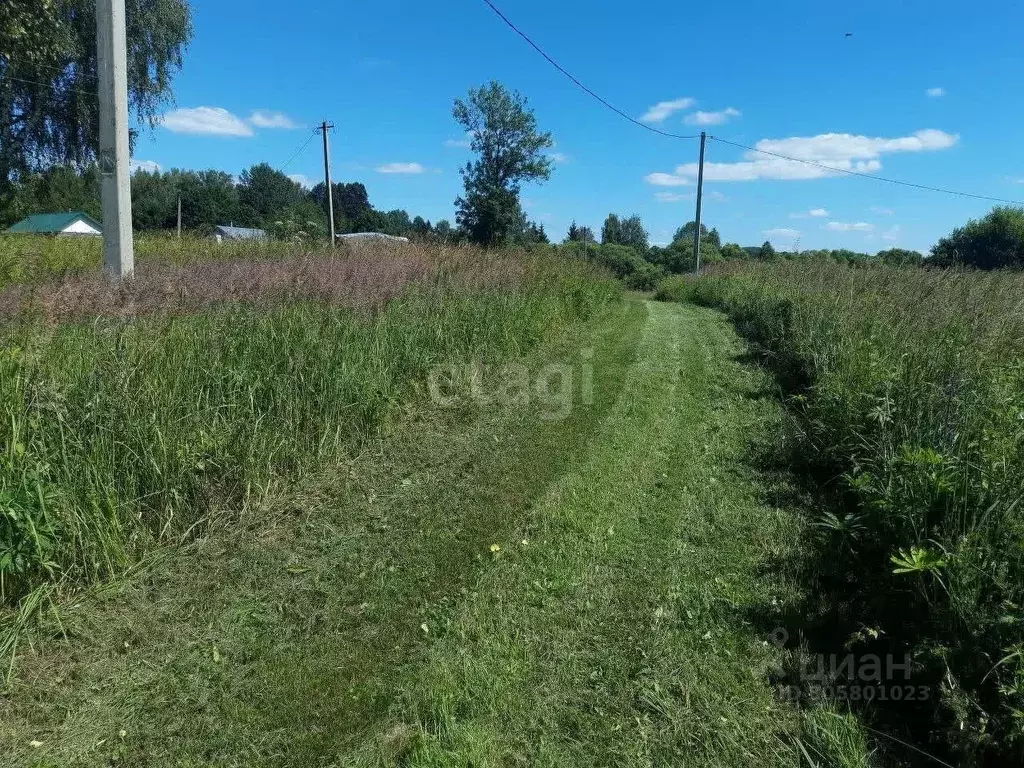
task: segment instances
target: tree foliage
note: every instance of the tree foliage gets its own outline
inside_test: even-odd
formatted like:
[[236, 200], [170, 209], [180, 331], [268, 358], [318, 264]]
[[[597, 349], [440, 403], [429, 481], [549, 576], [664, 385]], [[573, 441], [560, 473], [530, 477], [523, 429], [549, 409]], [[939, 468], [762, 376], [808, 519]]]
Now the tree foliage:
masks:
[[[218, 224], [263, 228], [275, 237], [286, 239], [324, 237], [328, 231], [322, 184], [308, 191], [268, 164], [258, 164], [241, 173], [238, 182], [227, 172], [213, 170], [199, 171], [174, 169], [169, 172], [138, 170], [131, 177], [133, 225], [136, 230], [175, 229], [179, 198], [181, 202], [183, 229], [200, 234], [210, 234]], [[53, 166], [41, 172], [24, 174], [10, 186], [10, 194], [0, 197], [0, 231], [29, 214], [75, 210], [101, 218], [99, 174], [94, 163], [80, 170], [66, 165]], [[461, 236], [444, 220], [435, 228], [420, 215], [412, 219], [405, 210], [381, 211], [374, 209], [361, 182], [335, 184], [335, 206], [340, 232], [363, 231], [430, 239], [456, 240]], [[546, 237], [542, 228], [524, 219], [517, 242], [542, 242]]]
[[525, 98], [516, 92], [508, 92], [499, 82], [494, 81], [477, 89], [471, 89], [466, 100], [455, 100], [453, 116], [471, 137], [471, 148], [476, 154], [476, 159], [467, 163], [461, 172], [465, 188], [464, 195], [456, 199], [457, 221], [473, 242], [488, 246], [512, 240], [521, 230], [522, 214], [519, 201], [520, 188], [524, 182], [548, 180], [551, 173], [551, 161], [542, 151], [554, 145], [550, 133], [539, 133], [536, 119]]
[[981, 269], [1024, 268], [1024, 209], [1011, 207], [996, 207], [981, 220], [970, 220], [965, 226], [954, 229], [950, 235], [941, 239], [932, 249], [930, 263], [942, 266], [968, 266]]
[[891, 248], [877, 253], [875, 257], [886, 263], [895, 266], [920, 266], [923, 262], [923, 258], [922, 254], [918, 252], [900, 248]]
[[[0, 5], [0, 188], [7, 187], [19, 176], [57, 164], [87, 165], [95, 156], [98, 146], [98, 87], [95, 0], [5, 0]], [[170, 100], [172, 77], [180, 70], [184, 51], [193, 34], [188, 0], [127, 0], [128, 79], [130, 107], [137, 121], [152, 125], [163, 107]]]
[[237, 187], [241, 215], [245, 222], [268, 226], [284, 211], [292, 209], [303, 201], [306, 196], [301, 186], [282, 172], [265, 163], [260, 163], [242, 172]]
[[618, 216], [611, 212], [607, 217], [602, 227], [601, 240], [602, 244], [617, 244], [621, 243], [621, 223]]
[[622, 219], [617, 215], [611, 212], [606, 219], [602, 228], [602, 244], [624, 245], [632, 248], [640, 255], [645, 254], [649, 247], [648, 234], [643, 225], [639, 215], [634, 215]]
[[566, 242], [577, 242], [587, 244], [596, 242], [593, 232], [590, 227], [584, 226], [578, 226], [574, 219], [571, 223], [566, 236]]
[[648, 233], [644, 228], [640, 216], [635, 214], [622, 220], [619, 243], [632, 248], [640, 254], [644, 254], [648, 250], [649, 246]]

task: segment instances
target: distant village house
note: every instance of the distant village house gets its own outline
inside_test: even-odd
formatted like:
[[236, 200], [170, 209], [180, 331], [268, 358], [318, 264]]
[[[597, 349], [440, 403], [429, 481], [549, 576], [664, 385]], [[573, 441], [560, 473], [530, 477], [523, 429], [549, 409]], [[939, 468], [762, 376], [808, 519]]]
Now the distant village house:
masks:
[[264, 230], [258, 229], [219, 225], [215, 227], [214, 234], [214, 239], [219, 243], [225, 241], [255, 241], [260, 242], [269, 240], [269, 236]]
[[14, 234], [41, 234], [59, 236], [102, 236], [102, 227], [98, 222], [83, 212], [66, 212], [60, 213], [38, 214], [26, 217], [9, 228], [8, 232]]

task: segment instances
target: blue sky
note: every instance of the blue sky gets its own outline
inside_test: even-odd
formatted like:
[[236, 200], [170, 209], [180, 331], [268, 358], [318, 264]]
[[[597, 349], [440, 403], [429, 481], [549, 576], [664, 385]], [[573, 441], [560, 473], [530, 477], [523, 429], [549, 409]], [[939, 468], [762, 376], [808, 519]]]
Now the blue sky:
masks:
[[[235, 174], [256, 162], [285, 165], [324, 117], [335, 123], [332, 152], [335, 181], [363, 181], [375, 207], [454, 220], [453, 201], [462, 188], [458, 169], [469, 158], [450, 106], [470, 88], [494, 78], [527, 95], [542, 128], [554, 134], [555, 171], [547, 184], [524, 188], [526, 212], [560, 241], [572, 219], [598, 229], [607, 212], [641, 215], [654, 243], [666, 242], [675, 228], [693, 218], [693, 170], [699, 143], [657, 136], [623, 120], [580, 91], [517, 37], [479, 0], [438, 3], [388, 1], [363, 5], [315, 0], [206, 0], [194, 4], [195, 37], [175, 86], [176, 101], [162, 125], [140, 137], [135, 162], [163, 167], [216, 168]], [[835, 8], [819, 2], [778, 1], [686, 4], [661, 0], [630, 4], [497, 0], [506, 15], [584, 83], [633, 117], [673, 133], [708, 132], [737, 142], [884, 176], [1014, 200], [1024, 200], [1024, 153], [1019, 132], [1024, 116], [1024, 47], [1020, 43], [1024, 4], [981, 0], [966, 7], [948, 0], [863, 0]], [[724, 240], [750, 245], [769, 239], [780, 248], [847, 247], [871, 252], [895, 245], [925, 251], [950, 229], [991, 209], [991, 203], [833, 175], [709, 141], [704, 222], [719, 229]], [[315, 138], [285, 171], [315, 182], [323, 176], [319, 140]]]

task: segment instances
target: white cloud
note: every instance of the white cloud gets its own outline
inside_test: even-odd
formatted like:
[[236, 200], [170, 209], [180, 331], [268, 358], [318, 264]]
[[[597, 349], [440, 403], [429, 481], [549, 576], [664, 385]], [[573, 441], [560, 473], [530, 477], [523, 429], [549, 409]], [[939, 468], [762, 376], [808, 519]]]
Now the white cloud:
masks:
[[695, 199], [696, 195], [695, 193], [683, 193], [661, 192], [655, 192], [655, 198], [658, 202], [669, 203], [693, 200]]
[[794, 239], [800, 236], [801, 232], [797, 229], [780, 227], [766, 230], [762, 232], [771, 239], [777, 238], [782, 239], [786, 238], [790, 239]]
[[265, 110], [256, 110], [250, 116], [249, 121], [252, 125], [258, 128], [277, 129], [292, 130], [301, 127], [289, 117], [285, 113]]
[[377, 167], [375, 170], [380, 173], [389, 174], [420, 174], [425, 172], [426, 168], [419, 163], [413, 162], [392, 162]]
[[935, 87], [929, 88], [926, 92], [929, 97], [933, 98], [937, 98], [941, 97], [945, 95], [945, 90], [941, 87]]
[[657, 186], [689, 186], [695, 184], [695, 180], [690, 178], [686, 178], [676, 175], [658, 172], [654, 172], [645, 177], [646, 181], [651, 184]]
[[463, 138], [456, 139], [450, 138], [445, 140], [444, 144], [446, 147], [467, 149], [471, 147], [472, 132], [466, 132]]
[[856, 231], [869, 232], [874, 230], [874, 225], [866, 222], [862, 222], [850, 223], [846, 222], [830, 221], [823, 228], [830, 231], [843, 232]]
[[[835, 133], [806, 137], [761, 140], [754, 147], [759, 150], [785, 155], [796, 159], [790, 160], [749, 151], [745, 152], [743, 161], [728, 163], [705, 163], [705, 179], [709, 181], [748, 181], [761, 179], [800, 180], [824, 178], [839, 175], [845, 169], [869, 174], [881, 169], [880, 156], [891, 153], [933, 151], [949, 148], [957, 143], [959, 136], [928, 128], [905, 137], [887, 138]], [[698, 163], [688, 163], [676, 167], [673, 174], [653, 173], [645, 177], [650, 184], [665, 186], [693, 183], [697, 175]], [[797, 160], [809, 161], [821, 165], [808, 165]]]
[[567, 154], [559, 152], [551, 152], [547, 155], [554, 163], [559, 164], [563, 164], [568, 162], [570, 158]]
[[741, 116], [741, 112], [735, 108], [729, 107], [724, 110], [717, 112], [698, 111], [685, 117], [684, 121], [689, 124], [702, 126], [719, 125], [725, 123], [731, 118], [737, 117]]
[[791, 213], [788, 218], [794, 219], [817, 218], [822, 218], [830, 216], [829, 211], [823, 208], [816, 208], [805, 212]]
[[901, 230], [900, 225], [894, 225], [894, 226], [882, 233], [882, 238], [887, 241], [892, 242], [898, 242]]
[[891, 209], [879, 206], [873, 205], [868, 209], [873, 213], [880, 215], [887, 216], [891, 216], [895, 214], [895, 211]]
[[130, 172], [133, 173], [139, 170], [153, 173], [162, 171], [162, 167], [158, 162], [147, 160], [138, 160], [132, 159], [130, 163]]
[[287, 177], [306, 189], [312, 189], [318, 182], [318, 180], [313, 180], [303, 174], [292, 174]]
[[162, 119], [163, 126], [172, 132], [201, 135], [248, 137], [253, 135], [253, 128], [243, 120], [222, 107], [202, 107], [176, 109], [164, 115]]
[[696, 103], [694, 99], [690, 98], [682, 98], [673, 100], [660, 102], [649, 108], [645, 114], [639, 119], [643, 122], [662, 122], [676, 112], [690, 108]]

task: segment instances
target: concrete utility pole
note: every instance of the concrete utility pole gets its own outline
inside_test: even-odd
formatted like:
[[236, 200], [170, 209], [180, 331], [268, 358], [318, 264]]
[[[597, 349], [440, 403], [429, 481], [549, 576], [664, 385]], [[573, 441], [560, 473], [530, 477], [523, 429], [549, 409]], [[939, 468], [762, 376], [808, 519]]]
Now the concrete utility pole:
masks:
[[319, 129], [323, 134], [323, 145], [325, 172], [325, 178], [330, 236], [331, 248], [335, 246], [336, 237], [335, 232], [335, 223], [333, 207], [333, 194], [331, 178], [329, 140], [329, 130], [335, 126], [324, 121]]
[[699, 275], [700, 269], [700, 251], [701, 229], [702, 201], [704, 165], [706, 138], [706, 133], [702, 131], [700, 135], [700, 152], [698, 178], [696, 204], [696, 218], [695, 216], [696, 227], [694, 237], [695, 273]]
[[182, 234], [182, 201], [179, 195], [177, 203], [177, 237], [180, 241]]
[[127, 74], [125, 0], [96, 0], [99, 94], [99, 167], [101, 179], [101, 195], [103, 214], [104, 268], [112, 277], [123, 278], [131, 275], [134, 268], [134, 252], [131, 203], [128, 93]]

